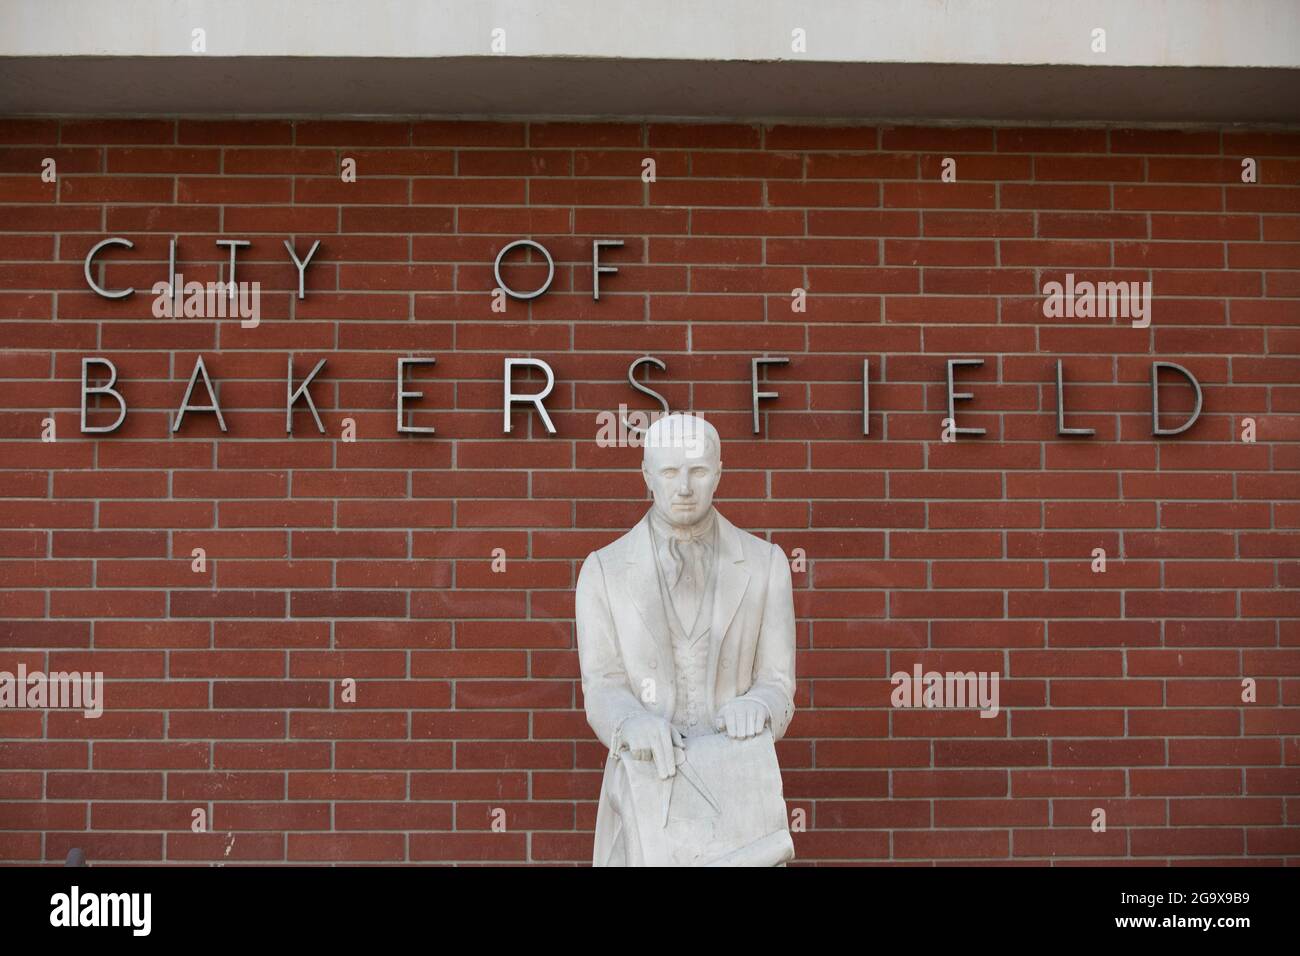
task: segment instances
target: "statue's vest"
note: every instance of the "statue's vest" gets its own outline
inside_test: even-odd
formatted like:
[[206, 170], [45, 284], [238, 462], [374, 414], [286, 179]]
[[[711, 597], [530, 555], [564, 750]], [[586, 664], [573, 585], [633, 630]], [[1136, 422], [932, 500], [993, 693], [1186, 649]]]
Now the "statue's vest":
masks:
[[695, 621], [687, 623], [680, 620], [655, 541], [655, 561], [660, 596], [670, 630], [676, 685], [676, 704], [671, 721], [685, 737], [715, 733], [712, 688], [707, 687], [708, 658], [711, 639], [711, 625], [718, 572], [718, 565], [715, 528], [713, 554], [708, 573], [706, 589]]

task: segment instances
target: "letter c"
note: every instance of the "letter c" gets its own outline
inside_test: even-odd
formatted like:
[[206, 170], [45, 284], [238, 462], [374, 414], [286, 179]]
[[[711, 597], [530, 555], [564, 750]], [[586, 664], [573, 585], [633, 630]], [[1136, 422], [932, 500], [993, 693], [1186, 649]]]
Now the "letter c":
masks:
[[92, 266], [94, 258], [100, 250], [107, 246], [116, 245], [133, 248], [133, 243], [128, 239], [117, 237], [111, 237], [103, 240], [90, 249], [86, 256], [84, 267], [85, 279], [90, 288], [101, 296], [110, 299], [119, 299], [130, 295], [135, 291], [133, 287], [129, 287], [123, 290], [110, 291], [103, 288], [97, 284], [92, 275]]

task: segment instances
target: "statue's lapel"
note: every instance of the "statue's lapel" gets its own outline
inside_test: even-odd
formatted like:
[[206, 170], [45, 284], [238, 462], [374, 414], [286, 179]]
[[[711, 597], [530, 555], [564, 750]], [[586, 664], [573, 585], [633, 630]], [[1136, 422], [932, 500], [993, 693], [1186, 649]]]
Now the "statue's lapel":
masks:
[[735, 527], [719, 513], [715, 511], [719, 536], [716, 586], [711, 626], [709, 671], [710, 687], [712, 687], [717, 655], [725, 635], [746, 592], [751, 575], [747, 567], [739, 533]]
[[659, 646], [668, 667], [672, 666], [671, 634], [659, 587], [658, 576], [649, 524], [649, 512], [634, 529], [624, 568], [623, 589], [636, 608], [653, 641]]

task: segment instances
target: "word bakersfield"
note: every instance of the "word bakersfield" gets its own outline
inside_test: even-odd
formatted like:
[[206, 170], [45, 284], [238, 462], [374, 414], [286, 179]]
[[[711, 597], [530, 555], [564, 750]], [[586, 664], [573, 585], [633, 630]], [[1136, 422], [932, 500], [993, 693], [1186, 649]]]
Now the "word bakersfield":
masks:
[[[1203, 404], [1202, 387], [1192, 372], [1175, 362], [1153, 361], [1151, 365], [1151, 435], [1169, 436], [1186, 432], [1199, 419]], [[83, 357], [81, 361], [80, 431], [85, 434], [114, 432], [125, 422], [129, 408], [125, 396], [118, 388], [118, 368], [106, 357]], [[511, 412], [516, 405], [531, 405], [550, 435], [558, 433], [545, 404], [557, 381], [549, 363], [538, 358], [508, 357], [503, 360], [502, 389], [502, 434], [512, 433]], [[222, 432], [229, 431], [215, 385], [200, 354], [197, 358], [170, 429], [177, 433], [190, 412], [213, 414]], [[287, 359], [285, 418], [285, 434], [294, 434], [294, 409], [309, 411], [320, 435], [327, 432], [309, 388], [328, 362], [321, 358], [304, 379], [295, 383], [292, 354]], [[407, 424], [407, 408], [424, 393], [409, 387], [408, 368], [436, 365], [434, 357], [400, 357], [396, 359], [396, 433], [435, 434], [434, 427]], [[1162, 369], [1178, 373], [1192, 389], [1195, 407], [1177, 427], [1162, 426], [1159, 388]], [[961, 367], [981, 367], [984, 359], [947, 358], [947, 415], [943, 420], [945, 441], [968, 435], [984, 435], [984, 428], [959, 425], [957, 402], [975, 399], [974, 392], [957, 392], [956, 372]], [[759, 367], [789, 363], [790, 358], [765, 356], [751, 358], [751, 405], [754, 435], [760, 434], [760, 402], [780, 399], [779, 390], [760, 391]], [[1056, 360], [1056, 415], [1058, 436], [1092, 436], [1095, 429], [1067, 425], [1063, 361]], [[652, 356], [641, 356], [628, 365], [628, 379], [633, 388], [658, 400], [665, 415], [671, 411], [665, 398], [634, 379], [636, 367], [649, 362], [664, 370], [667, 364]], [[515, 370], [523, 368], [541, 373], [546, 382], [538, 392], [515, 391]], [[861, 418], [863, 435], [869, 435], [870, 390], [868, 360], [863, 362]], [[104, 424], [90, 424], [90, 417], [108, 409], [88, 407], [90, 396], [105, 398], [116, 405], [116, 417]], [[105, 370], [107, 380], [91, 385], [91, 366]], [[201, 386], [205, 398], [196, 403], [195, 390]], [[601, 423], [609, 416], [603, 412], [597, 419]]]

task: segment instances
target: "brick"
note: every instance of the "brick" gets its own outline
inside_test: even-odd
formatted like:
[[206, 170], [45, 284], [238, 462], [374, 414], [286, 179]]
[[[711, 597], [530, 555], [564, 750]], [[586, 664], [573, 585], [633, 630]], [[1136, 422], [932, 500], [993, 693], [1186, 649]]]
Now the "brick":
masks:
[[[593, 443], [597, 411], [654, 405], [626, 385], [629, 361], [653, 353], [669, 367], [642, 377], [678, 407], [709, 413], [728, 441], [720, 510], [808, 563], [795, 573], [799, 710], [780, 751], [789, 805], [807, 809], [813, 828], [794, 837], [801, 862], [1070, 864], [1280, 862], [1294, 857], [1298, 647], [1297, 354], [1300, 141], [1290, 131], [606, 122], [109, 119], [9, 119], [0, 128], [0, 665], [106, 671], [105, 715], [6, 713], [0, 727], [1, 858], [56, 863], [74, 842], [97, 859], [152, 864], [224, 861], [226, 832], [239, 833], [230, 859], [275, 863], [586, 863], [604, 752], [586, 725], [574, 638], [572, 590], [580, 562], [639, 518], [647, 507], [636, 451]], [[262, 326], [154, 319], [148, 309], [174, 233], [190, 277], [219, 278], [225, 258], [214, 237], [250, 237], [239, 274], [263, 284]], [[1001, 672], [999, 717], [891, 709], [888, 674], [911, 665]], [[1041, 286], [1070, 272], [1091, 281], [1152, 280], [1157, 298], [1152, 326], [1043, 317]], [[549, 294], [491, 312], [495, 252], [521, 234], [544, 241], [557, 263]], [[1150, 438], [1150, 363], [1159, 358], [1191, 367], [1204, 387], [1202, 420], [1186, 435]], [[132, 414], [115, 435], [77, 434], [80, 357], [112, 357]], [[502, 357], [540, 355], [555, 367], [554, 437], [521, 407], [501, 434]], [[229, 432], [197, 413], [174, 435], [168, 428], [197, 353], [219, 382]], [[312, 390], [328, 435], [297, 413], [293, 435], [282, 432], [286, 352], [298, 376], [328, 358]], [[138, 287], [125, 303], [86, 290], [80, 262], [95, 241], [116, 233], [138, 244], [104, 261], [107, 280]], [[434, 436], [395, 434], [395, 358], [436, 355], [407, 414]], [[961, 420], [989, 434], [944, 444], [945, 357], [984, 357], [983, 368], [960, 370]], [[750, 433], [748, 359], [765, 352], [793, 360], [766, 377], [782, 394]], [[301, 301], [281, 241], [323, 241]], [[1056, 437], [1055, 360], [1064, 361], [1068, 422], [1096, 428], [1096, 438]], [[602, 298], [591, 301], [591, 239], [624, 239], [603, 254]], [[1191, 409], [1188, 390], [1162, 377], [1166, 423]], [[861, 360], [871, 360], [871, 436], [861, 435]], [[520, 256], [505, 269], [512, 284], [540, 280], [541, 262]], [[214, 833], [188, 833], [188, 809], [212, 801]], [[1261, 157], [1259, 184], [1239, 183], [1241, 155]], [[47, 154], [60, 163], [57, 188], [33, 175]], [[1242, 710], [1241, 676], [1255, 677], [1260, 702]], [[1086, 829], [1100, 804], [1112, 823], [1103, 840]], [[958, 159], [959, 183], [938, 181], [943, 157]], [[358, 161], [358, 183], [338, 181], [341, 157]], [[60, 440], [40, 442], [40, 419], [54, 415]], [[491, 808], [507, 809], [508, 832], [489, 832]], [[639, 181], [643, 156], [656, 157], [658, 182]], [[345, 416], [357, 423], [359, 441], [338, 441]], [[792, 288], [808, 290], [806, 312], [790, 311]], [[1257, 421], [1256, 443], [1239, 441], [1245, 416]]]

